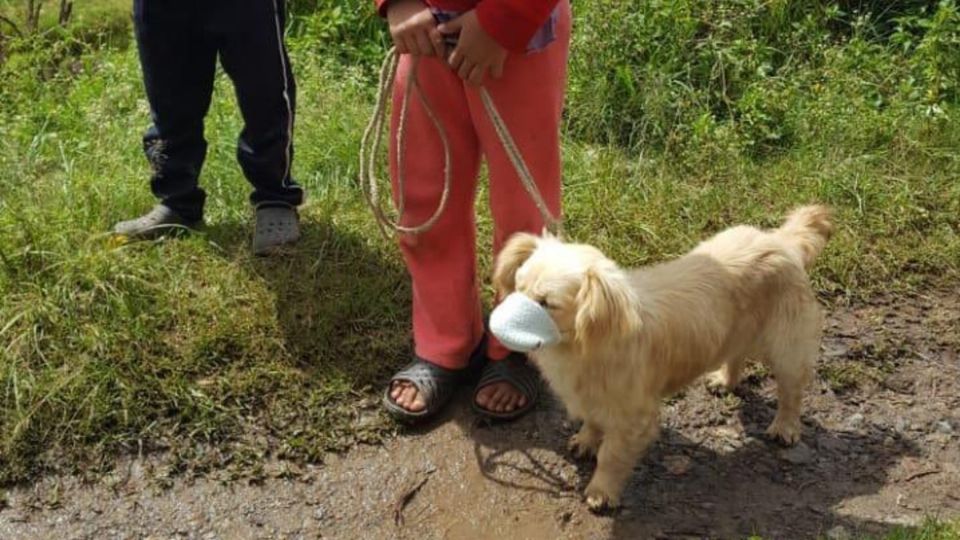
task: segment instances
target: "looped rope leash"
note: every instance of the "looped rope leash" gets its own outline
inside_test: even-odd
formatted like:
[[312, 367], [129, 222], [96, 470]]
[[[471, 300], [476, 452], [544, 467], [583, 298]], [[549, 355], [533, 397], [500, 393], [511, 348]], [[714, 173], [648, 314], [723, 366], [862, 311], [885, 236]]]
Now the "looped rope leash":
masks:
[[[452, 181], [450, 144], [446, 132], [421, 88], [417, 75], [418, 58], [413, 59], [401, 103], [396, 136], [397, 152], [397, 182], [396, 211], [399, 217], [394, 221], [380, 205], [379, 182], [376, 176], [376, 158], [382, 142], [387, 107], [396, 77], [400, 58], [394, 47], [390, 49], [381, 67], [376, 102], [373, 114], [361, 140], [360, 157], [360, 174], [361, 190], [382, 232], [389, 237], [389, 230], [402, 234], [416, 235], [430, 230], [440, 218], [448, 203]], [[405, 176], [403, 162], [406, 139], [405, 135], [406, 117], [411, 95], [414, 90], [427, 115], [436, 129], [442, 144], [444, 156], [444, 167], [443, 190], [437, 207], [431, 216], [418, 225], [406, 226], [399, 224], [405, 208]], [[561, 234], [562, 222], [552, 215], [505, 123], [486, 88], [480, 86], [479, 93], [487, 114], [507, 155], [514, 167], [522, 184], [541, 214], [547, 229], [554, 234]]]

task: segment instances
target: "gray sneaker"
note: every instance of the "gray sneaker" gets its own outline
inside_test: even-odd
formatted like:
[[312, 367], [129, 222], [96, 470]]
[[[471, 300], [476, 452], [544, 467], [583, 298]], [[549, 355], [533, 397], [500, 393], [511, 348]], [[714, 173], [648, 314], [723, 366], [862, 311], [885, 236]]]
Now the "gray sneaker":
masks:
[[174, 210], [162, 204], [158, 204], [148, 213], [135, 219], [118, 222], [113, 229], [114, 234], [123, 235], [133, 239], [152, 239], [163, 235], [189, 231], [201, 225], [202, 221], [191, 222], [185, 219]]
[[293, 206], [263, 206], [256, 209], [256, 223], [252, 245], [253, 255], [262, 256], [269, 255], [279, 251], [284, 247], [296, 243], [300, 237], [299, 216], [297, 211]]

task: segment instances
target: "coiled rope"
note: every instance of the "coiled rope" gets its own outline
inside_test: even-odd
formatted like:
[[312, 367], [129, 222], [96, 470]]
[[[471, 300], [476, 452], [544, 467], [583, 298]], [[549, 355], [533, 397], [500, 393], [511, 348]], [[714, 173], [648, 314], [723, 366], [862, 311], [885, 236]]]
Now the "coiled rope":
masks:
[[[452, 180], [450, 144], [446, 132], [421, 88], [417, 75], [418, 58], [414, 57], [400, 106], [396, 137], [397, 151], [397, 184], [396, 207], [397, 219], [392, 219], [380, 204], [379, 180], [376, 176], [376, 158], [382, 143], [384, 127], [387, 115], [387, 106], [394, 86], [399, 64], [399, 55], [394, 47], [390, 49], [381, 67], [375, 108], [370, 121], [363, 134], [360, 151], [360, 181], [365, 200], [371, 209], [382, 232], [388, 237], [391, 230], [398, 234], [417, 235], [430, 230], [437, 222], [448, 204]], [[438, 205], [432, 214], [420, 224], [409, 226], [399, 224], [405, 210], [405, 175], [403, 161], [406, 140], [405, 131], [407, 113], [411, 96], [414, 92], [431, 122], [436, 129], [443, 147], [443, 188]], [[514, 167], [522, 184], [541, 214], [547, 230], [555, 234], [561, 234], [562, 224], [549, 210], [505, 122], [501, 116], [486, 88], [480, 86], [479, 93], [487, 114], [507, 155]]]

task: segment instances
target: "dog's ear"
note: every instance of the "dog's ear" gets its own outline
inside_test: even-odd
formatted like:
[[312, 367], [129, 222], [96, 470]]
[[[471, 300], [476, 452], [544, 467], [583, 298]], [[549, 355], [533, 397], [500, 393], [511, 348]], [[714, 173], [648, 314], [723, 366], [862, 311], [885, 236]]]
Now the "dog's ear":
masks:
[[617, 268], [602, 268], [594, 266], [587, 269], [577, 297], [577, 311], [575, 319], [576, 340], [588, 348], [602, 340], [623, 338], [638, 332], [642, 321], [637, 310], [635, 297], [623, 273]]
[[498, 295], [502, 298], [515, 291], [516, 284], [515, 279], [516, 272], [537, 248], [539, 240], [536, 236], [526, 233], [517, 233], [510, 238], [502, 249], [497, 258], [493, 276], [493, 283]]

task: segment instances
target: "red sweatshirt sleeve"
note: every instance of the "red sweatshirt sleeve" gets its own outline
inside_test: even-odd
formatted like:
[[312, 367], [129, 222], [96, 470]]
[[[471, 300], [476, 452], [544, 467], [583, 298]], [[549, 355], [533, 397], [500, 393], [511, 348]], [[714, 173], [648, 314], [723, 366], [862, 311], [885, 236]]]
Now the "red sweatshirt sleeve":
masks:
[[538, 30], [546, 21], [559, 0], [481, 0], [476, 8], [476, 15], [483, 29], [495, 39], [500, 45], [513, 52], [524, 52], [530, 40]]

